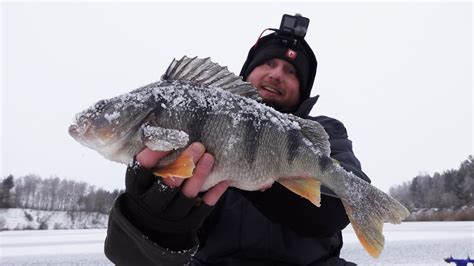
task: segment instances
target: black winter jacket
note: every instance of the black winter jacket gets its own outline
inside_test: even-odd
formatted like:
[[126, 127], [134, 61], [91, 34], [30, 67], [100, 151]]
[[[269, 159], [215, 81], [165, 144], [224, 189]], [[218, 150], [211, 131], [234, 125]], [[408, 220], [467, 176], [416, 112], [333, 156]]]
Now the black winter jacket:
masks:
[[[129, 222], [123, 214], [122, 195], [117, 199], [110, 214], [105, 249], [106, 256], [118, 265], [182, 265], [188, 263], [195, 266], [200, 265], [348, 265], [349, 263], [339, 257], [343, 242], [341, 232], [349, 223], [342, 204], [335, 194], [326, 187], [321, 186], [321, 207], [319, 208], [275, 182], [273, 186], [264, 192], [246, 192], [231, 188], [223, 195], [200, 230], [193, 249], [180, 252], [172, 252], [151, 241]], [[352, 144], [342, 123], [335, 119], [323, 116], [309, 117], [309, 112], [317, 100], [316, 96], [305, 101], [295, 114], [303, 118], [315, 120], [323, 126], [330, 137], [331, 157], [339, 161], [344, 168], [369, 182], [369, 178], [362, 172], [360, 163], [352, 151]]]

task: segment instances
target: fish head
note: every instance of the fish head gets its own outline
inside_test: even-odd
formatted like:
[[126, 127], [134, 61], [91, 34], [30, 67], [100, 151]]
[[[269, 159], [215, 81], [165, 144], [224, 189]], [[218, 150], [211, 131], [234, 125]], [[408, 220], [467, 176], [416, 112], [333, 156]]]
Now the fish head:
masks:
[[99, 147], [107, 145], [114, 141], [114, 137], [116, 130], [116, 125], [111, 123], [111, 119], [114, 115], [117, 116], [116, 110], [109, 110], [111, 105], [110, 105], [108, 100], [101, 100], [89, 108], [77, 114], [76, 115], [72, 124], [69, 128], [69, 134], [75, 139], [82, 144], [91, 144], [85, 146], [95, 146]]
[[151, 106], [146, 104], [145, 98], [135, 97], [131, 94], [128, 94], [114, 98], [99, 101], [87, 109], [77, 114], [69, 128], [69, 134], [77, 141], [83, 145], [97, 151], [109, 159], [114, 161], [125, 162], [125, 159], [136, 154], [118, 154], [131, 151], [122, 148], [126, 146], [137, 146], [137, 144], [132, 142], [137, 142], [136, 137], [141, 126], [147, 119], [152, 110]]

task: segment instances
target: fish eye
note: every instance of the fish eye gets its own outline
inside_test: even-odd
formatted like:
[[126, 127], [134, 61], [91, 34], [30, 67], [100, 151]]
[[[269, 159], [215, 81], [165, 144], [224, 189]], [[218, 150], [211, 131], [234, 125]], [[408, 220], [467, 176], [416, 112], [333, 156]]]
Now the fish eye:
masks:
[[109, 102], [108, 100], [100, 100], [90, 109], [91, 113], [91, 115], [95, 115], [94, 116], [104, 112], [106, 109]]
[[106, 105], [106, 101], [104, 100], [100, 100], [100, 101], [96, 103], [94, 107], [95, 109], [102, 110], [105, 106]]

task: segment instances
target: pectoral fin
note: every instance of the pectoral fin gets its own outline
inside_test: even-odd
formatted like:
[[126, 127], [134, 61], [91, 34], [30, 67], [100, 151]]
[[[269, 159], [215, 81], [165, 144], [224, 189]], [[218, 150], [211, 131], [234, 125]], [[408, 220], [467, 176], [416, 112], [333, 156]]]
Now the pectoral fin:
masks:
[[291, 191], [300, 196], [307, 199], [311, 202], [318, 207], [320, 207], [320, 181], [313, 178], [302, 177], [300, 178], [288, 178], [276, 180], [281, 184]]
[[169, 129], [150, 125], [151, 124], [144, 124], [141, 128], [142, 133], [141, 137], [144, 144], [149, 148], [153, 150], [160, 151], [168, 151], [184, 147], [188, 144], [189, 140], [189, 135], [182, 131], [173, 129]]
[[155, 169], [153, 173], [158, 176], [165, 178], [175, 177], [182, 178], [188, 178], [192, 176], [195, 166], [192, 155], [184, 151], [175, 161], [168, 165]]

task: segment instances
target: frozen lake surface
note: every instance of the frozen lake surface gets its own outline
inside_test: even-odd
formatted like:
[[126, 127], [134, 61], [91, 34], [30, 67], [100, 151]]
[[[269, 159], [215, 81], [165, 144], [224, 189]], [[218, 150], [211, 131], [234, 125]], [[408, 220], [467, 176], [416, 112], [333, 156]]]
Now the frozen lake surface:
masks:
[[[474, 258], [474, 222], [407, 222], [396, 226], [389, 224], [385, 224], [384, 233], [386, 241], [385, 248], [379, 259], [373, 259], [365, 251], [359, 243], [351, 227], [347, 227], [343, 232], [345, 244], [341, 256], [347, 260], [363, 265], [449, 265], [442, 260], [451, 255], [456, 258], [465, 258], [469, 255]], [[0, 232], [0, 265], [112, 265], [103, 254], [103, 245], [106, 229], [93, 229], [91, 230], [56, 230], [34, 231], [8, 231]]]

